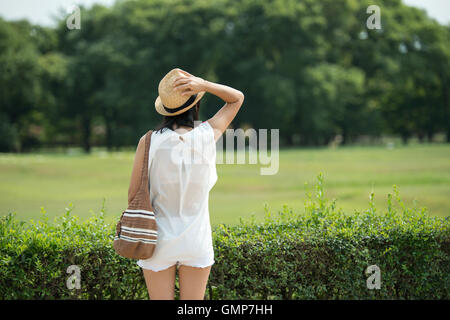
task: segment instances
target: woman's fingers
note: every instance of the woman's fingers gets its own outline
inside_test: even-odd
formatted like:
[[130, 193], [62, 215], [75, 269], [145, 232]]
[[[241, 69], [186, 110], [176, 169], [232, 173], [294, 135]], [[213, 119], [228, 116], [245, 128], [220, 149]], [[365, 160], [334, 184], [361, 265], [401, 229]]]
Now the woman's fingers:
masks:
[[177, 77], [173, 82], [173, 86], [175, 87], [180, 84], [188, 83], [191, 80], [187, 77]]
[[190, 89], [190, 84], [188, 83], [186, 84], [181, 84], [175, 87], [174, 90], [177, 91], [183, 91], [187, 89]]
[[[184, 75], [182, 76], [177, 77], [173, 82], [174, 91], [181, 92], [181, 95], [185, 96], [194, 94], [198, 91], [195, 91], [196, 87], [196, 78], [192, 76], [188, 73], [187, 72], [183, 72]], [[182, 71], [184, 70], [179, 70]], [[191, 76], [186, 76], [189, 75]]]

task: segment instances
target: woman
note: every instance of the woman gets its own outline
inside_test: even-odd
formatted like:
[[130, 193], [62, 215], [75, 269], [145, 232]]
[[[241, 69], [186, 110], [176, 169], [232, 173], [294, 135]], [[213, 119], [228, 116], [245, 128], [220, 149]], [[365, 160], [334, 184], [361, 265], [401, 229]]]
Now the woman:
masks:
[[[209, 192], [217, 180], [215, 163], [216, 155], [215, 144], [237, 114], [244, 100], [244, 93], [230, 87], [205, 80], [177, 68], [170, 71], [161, 81], [158, 88], [159, 95], [155, 102], [156, 111], [164, 117], [163, 124], [152, 133], [149, 155], [149, 177], [150, 199], [153, 206], [158, 227], [158, 242], [151, 258], [137, 262], [143, 271], [150, 299], [174, 300], [175, 273], [178, 264], [180, 299], [203, 300], [209, 275], [214, 259], [208, 204]], [[225, 101], [225, 105], [211, 118], [194, 127], [194, 121], [198, 120], [200, 101], [206, 92], [213, 94]], [[146, 139], [142, 136], [137, 147], [128, 195], [130, 202], [138, 192]]]

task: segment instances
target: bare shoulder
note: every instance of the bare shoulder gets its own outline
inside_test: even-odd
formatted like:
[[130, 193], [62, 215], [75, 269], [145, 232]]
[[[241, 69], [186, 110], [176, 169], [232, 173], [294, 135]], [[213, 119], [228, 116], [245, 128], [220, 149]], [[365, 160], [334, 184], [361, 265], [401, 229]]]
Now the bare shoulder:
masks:
[[143, 146], [145, 143], [145, 135], [143, 135], [140, 139], [138, 144], [138, 148], [140, 146]]
[[136, 151], [136, 157], [143, 157], [145, 150], [145, 135], [141, 137], [138, 143], [138, 145]]

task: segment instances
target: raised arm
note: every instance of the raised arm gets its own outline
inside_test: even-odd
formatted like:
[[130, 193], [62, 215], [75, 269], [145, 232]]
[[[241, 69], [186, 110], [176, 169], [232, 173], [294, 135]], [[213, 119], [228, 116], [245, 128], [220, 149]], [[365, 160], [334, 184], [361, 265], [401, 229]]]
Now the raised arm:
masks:
[[237, 113], [242, 105], [244, 100], [244, 94], [240, 91], [231, 87], [224, 85], [211, 82], [204, 80], [204, 91], [208, 92], [217, 96], [226, 102], [225, 103], [224, 106], [211, 118], [208, 121], [211, 126], [214, 130], [215, 141], [217, 141], [230, 124], [235, 117]]
[[211, 118], [208, 121], [211, 126], [214, 130], [215, 141], [217, 141], [233, 120], [243, 103], [244, 99], [244, 95], [241, 91], [225, 85], [214, 83], [192, 75], [185, 71], [178, 69], [185, 75], [174, 80], [174, 84], [175, 90], [181, 90], [183, 95], [191, 95], [201, 91], [205, 91], [215, 95], [225, 101], [225, 105]]

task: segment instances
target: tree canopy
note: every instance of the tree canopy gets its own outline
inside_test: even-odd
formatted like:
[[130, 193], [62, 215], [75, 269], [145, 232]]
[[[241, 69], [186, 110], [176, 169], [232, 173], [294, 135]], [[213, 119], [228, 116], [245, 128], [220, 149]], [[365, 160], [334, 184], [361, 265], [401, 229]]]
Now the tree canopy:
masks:
[[[436, 133], [444, 132], [450, 142], [449, 78], [450, 74], [450, 25], [442, 26], [420, 9], [404, 5], [400, 0], [379, 1], [341, 0], [275, 0], [265, 1], [243, 0], [140, 0], [136, 1], [118, 1], [111, 7], [95, 6], [80, 9], [81, 29], [68, 30], [64, 15], [54, 29], [33, 25], [26, 21], [6, 21], [0, 18], [0, 151], [22, 151], [44, 145], [80, 145], [88, 152], [93, 145], [105, 145], [109, 149], [136, 144], [139, 137], [162, 120], [153, 109], [159, 81], [171, 68], [180, 67], [200, 77], [237, 88], [246, 94], [245, 103], [232, 125], [236, 127], [279, 128], [281, 143], [285, 145], [325, 145], [341, 134], [344, 143], [351, 143], [362, 135], [376, 137], [385, 134], [397, 134], [406, 141], [413, 135], [431, 140]], [[204, 119], [213, 115], [224, 103], [216, 97], [207, 94], [202, 101], [201, 114]], [[366, 22], [368, 18], [367, 7], [374, 4], [381, 8], [381, 29], [367, 29]]]

